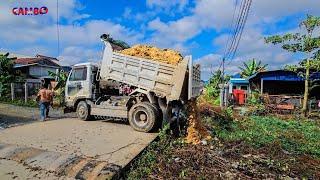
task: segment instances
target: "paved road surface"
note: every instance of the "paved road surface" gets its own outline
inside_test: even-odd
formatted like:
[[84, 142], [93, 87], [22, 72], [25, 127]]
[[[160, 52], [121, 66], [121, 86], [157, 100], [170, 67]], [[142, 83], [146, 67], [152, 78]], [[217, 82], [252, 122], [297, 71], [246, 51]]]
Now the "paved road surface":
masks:
[[[128, 163], [148, 145], [156, 136], [156, 134], [142, 133], [134, 131], [129, 125], [117, 123], [98, 121], [81, 121], [75, 118], [69, 118], [59, 119], [53, 118], [54, 120], [43, 122], [34, 121], [25, 125], [18, 126], [0, 130], [0, 179], [11, 179], [16, 176], [19, 179], [26, 179], [34, 176], [41, 179], [74, 178], [82, 178], [105, 177], [115, 170], [125, 166]], [[0, 108], [0, 114], [5, 114]]]
[[[27, 123], [31, 123], [35, 121], [39, 120], [39, 109], [37, 108], [24, 107], [7, 104], [0, 103], [0, 130], [6, 128], [14, 126], [22, 125]], [[63, 114], [63, 113], [62, 109], [53, 108], [55, 109], [50, 108], [50, 116], [52, 117], [51, 119], [74, 117], [76, 117], [74, 113], [67, 114]]]

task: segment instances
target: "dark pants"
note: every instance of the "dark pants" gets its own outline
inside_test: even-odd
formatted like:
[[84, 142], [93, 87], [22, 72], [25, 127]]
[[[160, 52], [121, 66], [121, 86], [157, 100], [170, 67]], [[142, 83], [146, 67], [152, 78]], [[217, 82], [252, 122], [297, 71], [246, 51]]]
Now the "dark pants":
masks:
[[46, 120], [45, 119], [48, 115], [49, 111], [49, 107], [50, 103], [48, 102], [41, 102], [39, 103], [40, 107], [40, 120], [42, 121]]

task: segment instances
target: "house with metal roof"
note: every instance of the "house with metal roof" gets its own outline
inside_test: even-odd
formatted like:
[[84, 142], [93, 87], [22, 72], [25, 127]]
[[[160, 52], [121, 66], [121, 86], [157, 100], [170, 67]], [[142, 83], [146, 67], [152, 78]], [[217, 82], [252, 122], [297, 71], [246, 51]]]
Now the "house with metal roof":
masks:
[[[258, 91], [262, 94], [266, 94], [279, 95], [283, 94], [290, 95], [300, 95], [304, 93], [304, 77], [300, 76], [298, 73], [290, 71], [284, 70], [275, 70], [273, 71], [269, 71], [259, 72], [248, 78], [248, 80], [250, 84], [251, 89], [254, 89]], [[320, 79], [320, 73], [311, 73], [310, 80]]]
[[[268, 103], [279, 105], [280, 104], [285, 105], [286, 109], [290, 106], [294, 107], [301, 107], [302, 103], [303, 96], [305, 88], [305, 78], [299, 75], [299, 73], [285, 70], [276, 70], [272, 71], [259, 72], [248, 78], [249, 83], [251, 89], [257, 91], [266, 98]], [[314, 88], [310, 90], [309, 97], [320, 100], [320, 88]], [[310, 76], [310, 82], [320, 79], [320, 73], [313, 71]]]
[[50, 76], [49, 77], [49, 72], [56, 72], [62, 68], [59, 64], [59, 60], [55, 58], [41, 55], [37, 55], [34, 57], [20, 58], [16, 58], [14, 68], [19, 71], [21, 72], [21, 74], [25, 76], [28, 82], [39, 82], [42, 80], [50, 80], [54, 79]]

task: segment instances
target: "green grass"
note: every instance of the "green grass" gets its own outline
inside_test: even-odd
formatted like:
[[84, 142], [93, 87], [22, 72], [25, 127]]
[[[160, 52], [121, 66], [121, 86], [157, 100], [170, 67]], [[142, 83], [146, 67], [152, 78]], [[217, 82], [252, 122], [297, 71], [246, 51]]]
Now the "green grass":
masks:
[[254, 146], [259, 147], [270, 145], [279, 144], [281, 148], [292, 153], [303, 154], [307, 154], [315, 156], [320, 158], [320, 129], [319, 125], [315, 122], [307, 121], [286, 121], [273, 117], [265, 117], [253, 116], [243, 121], [237, 122], [231, 122], [230, 126], [231, 130], [227, 130], [224, 128], [218, 129], [216, 132], [219, 137], [227, 141], [233, 141], [242, 140]]
[[166, 132], [169, 127], [170, 126], [166, 126], [159, 134], [159, 140], [152, 142], [142, 154], [138, 159], [133, 162], [131, 167], [129, 171], [125, 175], [126, 179], [130, 180], [143, 179], [147, 179], [150, 174], [151, 174], [153, 170], [157, 165], [158, 157], [160, 155], [165, 156], [170, 153], [169, 152], [172, 146], [172, 142], [173, 142], [170, 136]]
[[0, 97], [0, 103], [10, 104], [18, 106], [31, 107], [38, 107], [38, 103], [37, 102], [33, 100], [28, 100], [26, 103], [25, 101], [20, 99], [16, 99], [12, 100], [7, 98], [2, 97], [1, 99]]

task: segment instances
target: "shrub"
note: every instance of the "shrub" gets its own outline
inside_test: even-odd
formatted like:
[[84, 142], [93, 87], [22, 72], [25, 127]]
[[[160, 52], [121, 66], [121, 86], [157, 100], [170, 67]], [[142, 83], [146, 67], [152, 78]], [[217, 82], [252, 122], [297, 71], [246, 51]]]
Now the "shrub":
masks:
[[305, 121], [294, 121], [296, 120], [286, 121], [272, 117], [267, 117], [253, 116], [243, 121], [237, 122], [232, 122], [231, 131], [224, 129], [218, 129], [217, 133], [219, 137], [227, 141], [233, 141], [242, 140], [250, 144], [258, 147], [271, 145], [276, 144], [280, 144], [281, 148], [285, 150], [293, 153], [302, 154], [309, 154], [320, 158], [320, 128], [315, 122]]

